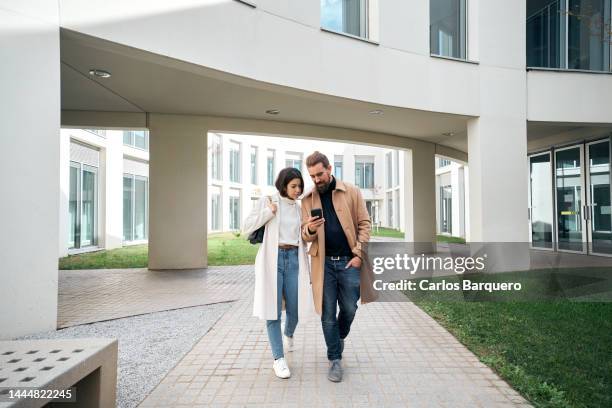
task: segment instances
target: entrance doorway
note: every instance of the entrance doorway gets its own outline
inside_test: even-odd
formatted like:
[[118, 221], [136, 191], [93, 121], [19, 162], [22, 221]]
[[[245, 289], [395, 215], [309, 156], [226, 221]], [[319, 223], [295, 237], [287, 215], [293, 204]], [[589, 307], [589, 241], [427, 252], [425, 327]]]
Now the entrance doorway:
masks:
[[610, 177], [610, 139], [604, 139], [558, 148], [554, 148], [549, 151], [535, 154], [529, 156], [529, 174], [530, 178], [529, 201], [529, 213], [531, 244], [532, 248], [612, 256], [612, 223]]

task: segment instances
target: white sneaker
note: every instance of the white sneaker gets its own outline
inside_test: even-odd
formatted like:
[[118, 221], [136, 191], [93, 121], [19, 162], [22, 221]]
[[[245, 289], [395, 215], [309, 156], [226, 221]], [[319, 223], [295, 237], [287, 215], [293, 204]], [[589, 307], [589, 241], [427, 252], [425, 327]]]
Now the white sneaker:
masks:
[[294, 339], [293, 337], [289, 337], [283, 334], [283, 338], [284, 350], [287, 352], [293, 352], [295, 348], [294, 347]]
[[285, 358], [280, 358], [276, 360], [275, 359], [273, 366], [274, 371], [276, 376], [280, 378], [286, 379], [290, 377], [290, 371], [287, 365]]

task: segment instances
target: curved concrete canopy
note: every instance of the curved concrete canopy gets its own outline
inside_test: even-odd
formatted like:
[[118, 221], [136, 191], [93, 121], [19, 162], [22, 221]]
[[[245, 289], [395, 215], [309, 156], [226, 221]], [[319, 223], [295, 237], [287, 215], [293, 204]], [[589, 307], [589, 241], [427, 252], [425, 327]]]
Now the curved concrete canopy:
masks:
[[[62, 111], [75, 111], [142, 113], [147, 112], [259, 119], [360, 130], [405, 137], [437, 144], [465, 152], [467, 148], [466, 133], [467, 116], [386, 106], [321, 94], [257, 81], [132, 48], [71, 31], [62, 28], [61, 35]], [[112, 73], [111, 79], [92, 78], [88, 73], [91, 68], [103, 69]], [[268, 109], [279, 109], [279, 115], [265, 114]], [[382, 115], [369, 114], [374, 110], [382, 110]], [[76, 125], [72, 123], [63, 121], [63, 125]]]

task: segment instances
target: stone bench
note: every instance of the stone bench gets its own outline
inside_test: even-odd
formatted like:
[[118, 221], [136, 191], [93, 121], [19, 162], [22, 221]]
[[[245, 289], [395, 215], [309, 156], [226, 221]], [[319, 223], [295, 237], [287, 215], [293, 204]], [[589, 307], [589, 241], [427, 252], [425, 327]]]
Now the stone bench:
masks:
[[[116, 407], [117, 362], [118, 344], [116, 339], [101, 339], [87, 338], [85, 339], [23, 340], [13, 341], [0, 341], [0, 408], [11, 407], [41, 407], [52, 402], [52, 399], [34, 398], [34, 390], [63, 390], [72, 388], [72, 403], [64, 399], [62, 406], [75, 407]], [[31, 393], [29, 398], [9, 399], [10, 390], [21, 390]], [[55, 405], [63, 400], [56, 400], [51, 406]]]

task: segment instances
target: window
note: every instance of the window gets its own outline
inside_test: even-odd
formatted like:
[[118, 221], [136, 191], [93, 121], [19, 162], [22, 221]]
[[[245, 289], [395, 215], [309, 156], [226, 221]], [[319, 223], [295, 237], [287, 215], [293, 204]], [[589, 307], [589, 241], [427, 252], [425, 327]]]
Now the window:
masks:
[[449, 184], [445, 186], [441, 186], [439, 191], [440, 203], [440, 232], [450, 234], [452, 233], [452, 188]]
[[606, 71], [610, 69], [611, 0], [527, 0], [527, 21], [526, 25], [527, 51], [527, 66], [536, 67]]
[[394, 211], [393, 192], [389, 192], [386, 194], [387, 198], [387, 226], [391, 228], [395, 227], [394, 226], [394, 216], [393, 218]]
[[230, 230], [240, 230], [240, 190], [230, 189], [229, 206], [229, 226]]
[[127, 241], [146, 240], [148, 236], [148, 179], [147, 177], [130, 174], [124, 174], [123, 179], [123, 240]]
[[438, 168], [440, 168], [448, 166], [451, 164], [451, 161], [447, 159], [439, 158], [438, 159]]
[[211, 227], [210, 227], [212, 231], [217, 231], [221, 230], [221, 195], [218, 188], [211, 193]]
[[343, 178], [343, 156], [341, 155], [335, 155], [334, 158], [334, 176], [338, 179], [342, 180]]
[[321, 27], [325, 29], [348, 34], [364, 38], [368, 38], [368, 0], [321, 0]]
[[391, 188], [393, 186], [393, 182], [392, 161], [392, 154], [393, 153], [389, 152], [385, 155], [386, 166], [387, 172], [387, 188]]
[[362, 157], [356, 156], [355, 161], [355, 182], [358, 187], [370, 189], [374, 188], [374, 161], [373, 157]]
[[70, 166], [69, 209], [69, 248], [80, 248], [88, 246], [93, 246], [97, 244], [97, 220], [98, 202], [97, 198], [98, 192], [98, 168], [77, 162], [71, 161]]
[[258, 175], [257, 173], [258, 151], [258, 147], [255, 146], [251, 146], [250, 161], [251, 179], [251, 183], [253, 184], [257, 184]]
[[106, 138], [106, 130], [102, 129], [84, 129], [87, 131], [98, 136], [103, 137], [101, 138]]
[[275, 150], [271, 149], [267, 149], [267, 184], [270, 186], [274, 185], [275, 177]]
[[462, 59], [467, 59], [466, 48], [466, 0], [430, 0], [430, 44], [431, 54]]
[[400, 184], [400, 180], [399, 175], [400, 175], [399, 168], [400, 168], [399, 163], [399, 151], [395, 149], [394, 154], [394, 163], [393, 161], [394, 169], [394, 185], [396, 185], [396, 186]]
[[568, 69], [574, 69], [604, 71], [610, 71], [610, 0], [569, 0], [568, 21]]
[[229, 169], [230, 181], [238, 183], [241, 181], [241, 168], [240, 164], [241, 160], [241, 144], [233, 141], [230, 142], [229, 157]]
[[144, 150], [148, 150], [149, 146], [149, 135], [148, 131], [123, 131], [123, 141], [124, 145], [133, 147]]
[[211, 158], [211, 175], [212, 179], [218, 180], [222, 180], [222, 141], [221, 136], [217, 134], [212, 134], [212, 141], [209, 154]]
[[293, 167], [301, 171], [302, 163], [302, 154], [300, 153], [295, 153], [287, 152], [286, 155], [285, 166], [288, 167]]

